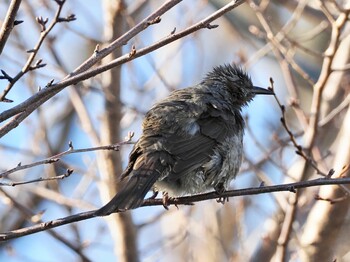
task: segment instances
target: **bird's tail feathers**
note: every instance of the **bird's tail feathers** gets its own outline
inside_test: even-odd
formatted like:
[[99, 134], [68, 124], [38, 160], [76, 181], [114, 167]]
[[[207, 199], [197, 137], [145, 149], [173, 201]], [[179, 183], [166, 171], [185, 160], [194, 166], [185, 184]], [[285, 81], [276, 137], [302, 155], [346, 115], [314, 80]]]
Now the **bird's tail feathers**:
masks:
[[163, 168], [164, 168], [159, 161], [154, 161], [157, 163], [150, 163], [140, 166], [137, 170], [133, 170], [128, 176], [121, 180], [119, 187], [119, 192], [113, 197], [111, 201], [101, 208], [95, 212], [96, 216], [103, 216], [108, 215], [116, 211], [123, 211], [136, 208], [142, 205], [145, 196], [159, 177]]

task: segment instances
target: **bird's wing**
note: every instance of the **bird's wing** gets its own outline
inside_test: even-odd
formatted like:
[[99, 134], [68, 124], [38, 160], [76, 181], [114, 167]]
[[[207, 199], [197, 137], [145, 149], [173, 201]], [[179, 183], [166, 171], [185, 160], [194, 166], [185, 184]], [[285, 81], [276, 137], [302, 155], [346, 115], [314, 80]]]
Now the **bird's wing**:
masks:
[[192, 135], [186, 136], [175, 134], [170, 137], [164, 144], [164, 146], [170, 154], [176, 156], [176, 161], [173, 167], [172, 172], [169, 177], [169, 179], [173, 178], [176, 179], [189, 173], [202, 166], [211, 159], [215, 149], [221, 144], [230, 132], [229, 126], [221, 115], [218, 114], [214, 108], [210, 108], [201, 114], [196, 122], [199, 127], [199, 131]]
[[228, 122], [227, 117], [228, 112], [217, 109], [216, 107], [209, 103], [203, 105], [189, 104], [188, 99], [185, 101], [166, 101], [156, 106], [146, 118], [143, 127], [144, 131], [143, 136], [140, 140], [141, 147], [148, 148], [153, 147], [159, 147], [159, 151], [164, 151], [168, 154], [166, 159], [161, 160], [165, 165], [169, 164], [172, 172], [168, 175], [168, 179], [177, 179], [200, 167], [210, 160], [210, 156], [214, 153], [215, 148], [222, 143], [226, 136], [231, 132], [230, 128], [234, 125], [234, 121]]

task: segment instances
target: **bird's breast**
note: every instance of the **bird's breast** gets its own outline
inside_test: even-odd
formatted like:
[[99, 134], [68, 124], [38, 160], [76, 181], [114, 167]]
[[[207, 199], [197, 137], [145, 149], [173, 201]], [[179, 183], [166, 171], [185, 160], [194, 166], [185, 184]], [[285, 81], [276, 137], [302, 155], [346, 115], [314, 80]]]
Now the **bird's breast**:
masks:
[[198, 168], [177, 179], [167, 180], [168, 175], [162, 176], [165, 178], [156, 182], [155, 186], [156, 190], [166, 192], [171, 196], [176, 197], [187, 195], [192, 195], [206, 192], [214, 190], [221, 183], [226, 189], [229, 185], [230, 181], [234, 179], [238, 172], [242, 162], [243, 141], [243, 131], [239, 132], [227, 137], [224, 141], [219, 144], [213, 149], [213, 153], [209, 156], [209, 160], [205, 162]]

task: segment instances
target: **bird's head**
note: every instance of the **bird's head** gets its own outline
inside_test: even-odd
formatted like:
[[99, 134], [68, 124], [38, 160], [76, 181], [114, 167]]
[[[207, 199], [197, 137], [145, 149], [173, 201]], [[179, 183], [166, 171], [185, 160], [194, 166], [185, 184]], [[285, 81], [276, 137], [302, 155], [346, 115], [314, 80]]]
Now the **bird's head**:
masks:
[[240, 67], [236, 65], [232, 65], [226, 64], [226, 65], [215, 67], [212, 71], [207, 74], [202, 83], [206, 85], [211, 88], [224, 88], [226, 92], [225, 93], [229, 95], [229, 100], [234, 104], [240, 106], [244, 106], [253, 99], [255, 95], [261, 94], [268, 95], [274, 95], [273, 91], [259, 87], [253, 85], [251, 79], [247, 73]]

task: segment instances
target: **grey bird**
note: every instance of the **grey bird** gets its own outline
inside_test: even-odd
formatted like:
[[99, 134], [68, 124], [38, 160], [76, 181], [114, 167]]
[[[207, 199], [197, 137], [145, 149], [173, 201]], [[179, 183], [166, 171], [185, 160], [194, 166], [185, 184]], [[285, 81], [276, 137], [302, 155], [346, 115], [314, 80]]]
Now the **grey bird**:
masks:
[[110, 214], [116, 211], [123, 211], [139, 207], [150, 190], [165, 192], [170, 197], [177, 197], [196, 194], [214, 190], [220, 194], [226, 190], [230, 182], [238, 173], [242, 160], [244, 128], [245, 124], [241, 112], [242, 107], [246, 106], [256, 94], [272, 95], [273, 91], [254, 86], [250, 78], [242, 68], [236, 65], [225, 65], [216, 67], [206, 75], [202, 82], [192, 87], [174, 91], [166, 98], [152, 107], [146, 115], [142, 125], [143, 132], [130, 154], [128, 166], [121, 175], [120, 190], [109, 203], [95, 212], [98, 217]]

